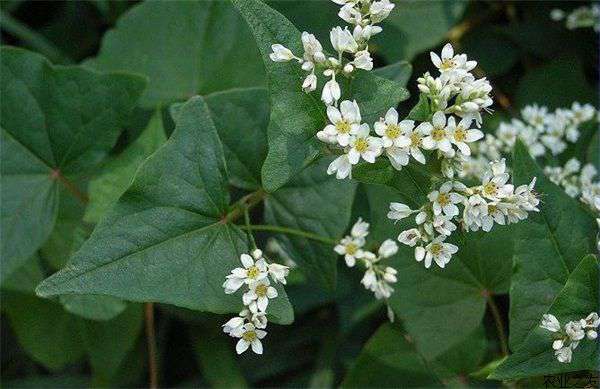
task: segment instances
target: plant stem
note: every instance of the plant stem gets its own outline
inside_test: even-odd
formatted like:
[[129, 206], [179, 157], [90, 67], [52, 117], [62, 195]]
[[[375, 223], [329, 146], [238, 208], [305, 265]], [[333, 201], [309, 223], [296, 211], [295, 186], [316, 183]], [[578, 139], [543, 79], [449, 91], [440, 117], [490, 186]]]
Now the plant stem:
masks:
[[262, 201], [266, 196], [266, 192], [262, 188], [245, 196], [240, 199], [230, 207], [231, 211], [223, 217], [222, 222], [224, 223], [231, 222], [238, 219], [243, 213], [245, 209], [251, 209]]
[[49, 59], [52, 63], [72, 63], [73, 61], [65, 55], [53, 44], [43, 36], [31, 29], [23, 23], [12, 17], [9, 13], [0, 11], [0, 25], [3, 30], [13, 35], [31, 48], [38, 51]]
[[249, 208], [246, 206], [244, 209], [244, 214], [245, 224], [248, 236], [251, 243], [254, 249], [258, 249], [252, 232], [251, 224], [250, 226]]
[[145, 303], [145, 318], [148, 353], [149, 375], [150, 388], [154, 389], [158, 388], [157, 354], [156, 343], [156, 338], [154, 320], [154, 308], [153, 303]]
[[487, 298], [487, 302], [495, 322], [495, 323], [502, 352], [503, 356], [508, 356], [509, 352], [508, 348], [507, 339], [504, 328], [503, 320], [502, 320], [500, 312], [496, 304], [492, 295], [488, 293]]
[[315, 234], [305, 231], [286, 227], [271, 225], [253, 225], [251, 226], [240, 226], [241, 228], [246, 230], [251, 229], [255, 231], [268, 231], [272, 232], [285, 234], [294, 235], [321, 242], [330, 245], [334, 245], [337, 243], [332, 239]]
[[84, 204], [88, 203], [89, 199], [87, 195], [79, 190], [75, 184], [70, 181], [57, 169], [52, 171], [51, 176], [54, 179], [58, 179], [66, 188], [70, 193]]

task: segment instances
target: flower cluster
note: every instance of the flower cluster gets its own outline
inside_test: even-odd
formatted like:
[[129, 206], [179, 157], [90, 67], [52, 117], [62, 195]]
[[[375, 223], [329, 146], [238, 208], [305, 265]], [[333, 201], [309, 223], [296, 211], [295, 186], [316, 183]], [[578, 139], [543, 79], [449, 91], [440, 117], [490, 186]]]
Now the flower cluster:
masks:
[[223, 331], [233, 337], [240, 338], [236, 346], [237, 353], [241, 354], [250, 347], [257, 354], [262, 354], [263, 349], [261, 341], [267, 334], [264, 330], [267, 325], [266, 314], [270, 299], [278, 297], [278, 291], [270, 284], [269, 277], [276, 283], [286, 284], [286, 278], [289, 273], [289, 267], [274, 263], [267, 263], [261, 250], [257, 249], [252, 252], [252, 255], [242, 254], [240, 258], [243, 267], [236, 268], [227, 276], [223, 286], [227, 295], [237, 292], [244, 284], [247, 289], [241, 298], [245, 308], [236, 316], [223, 325]]
[[[397, 271], [392, 267], [383, 265], [381, 261], [396, 254], [398, 250], [398, 245], [391, 239], [385, 240], [378, 249], [376, 254], [365, 249], [366, 239], [369, 233], [369, 224], [359, 218], [352, 228], [350, 234], [341, 239], [339, 243], [334, 247], [334, 251], [340, 255], [343, 255], [347, 266], [354, 267], [358, 261], [364, 266], [365, 272], [361, 282], [366, 289], [373, 292], [377, 299], [388, 299], [394, 291], [392, 284], [397, 282]], [[393, 314], [388, 305], [388, 316], [393, 322]]]
[[480, 229], [489, 233], [495, 223], [502, 225], [515, 223], [528, 218], [528, 212], [538, 211], [539, 200], [533, 190], [535, 179], [528, 185], [523, 185], [516, 188], [509, 182], [510, 175], [506, 172], [505, 160], [492, 162], [479, 185], [468, 187], [458, 181], [447, 181], [428, 195], [428, 202], [418, 209], [412, 209], [403, 203], [391, 203], [388, 218], [397, 222], [414, 214], [417, 227], [402, 231], [398, 237], [399, 242], [415, 248], [415, 260], [423, 262], [428, 269], [434, 261], [441, 269], [450, 262], [452, 255], [458, 251], [458, 246], [444, 241], [456, 230], [459, 223], [465, 231], [476, 231]]
[[567, 15], [562, 9], [553, 9], [550, 15], [553, 20], [558, 21], [565, 20], [566, 27], [571, 30], [579, 28], [585, 28], [592, 27], [596, 32], [600, 32], [600, 7], [597, 3], [593, 3], [589, 6], [582, 6], [577, 8]]
[[[370, 54], [368, 44], [371, 37], [381, 32], [382, 28], [376, 25], [388, 17], [395, 5], [388, 0], [380, 0], [376, 1], [368, 0], [332, 0], [342, 6], [338, 14], [343, 20], [353, 26], [352, 31], [345, 27], [336, 26], [330, 32], [330, 42], [338, 57], [326, 55], [323, 50], [323, 46], [315, 36], [305, 31], [301, 36], [304, 52], [302, 58], [295, 55], [291, 50], [280, 44], [272, 44], [271, 60], [275, 62], [287, 62], [295, 59], [300, 65], [302, 69], [308, 73], [302, 84], [302, 88], [306, 93], [316, 91], [318, 84], [317, 70], [330, 79], [324, 84], [321, 95], [321, 99], [327, 106], [336, 105], [341, 96], [341, 88], [335, 77], [340, 76], [349, 77], [357, 68], [369, 71], [373, 69], [373, 61]], [[344, 54], [351, 56], [351, 60], [344, 57]]]
[[546, 329], [554, 334], [554, 340], [551, 347], [555, 350], [555, 355], [558, 361], [562, 363], [570, 363], [572, 359], [572, 354], [580, 342], [585, 337], [590, 340], [597, 339], [597, 329], [600, 324], [600, 318], [596, 312], [592, 312], [584, 319], [568, 322], [562, 329], [560, 323], [554, 315], [550, 314], [543, 314], [540, 327]]
[[438, 158], [442, 158], [442, 173], [449, 178], [453, 178], [455, 170], [459, 170], [463, 160], [471, 154], [471, 145], [485, 135], [478, 129], [472, 127], [474, 121], [478, 126], [481, 122], [481, 111], [487, 109], [492, 102], [489, 94], [491, 87], [485, 79], [475, 79], [469, 71], [475, 67], [476, 61], [468, 61], [465, 54], [454, 55], [451, 44], [447, 44], [443, 49], [441, 59], [436, 53], [431, 53], [432, 61], [440, 70], [440, 76], [434, 79], [428, 73], [419, 79], [419, 90], [427, 97], [431, 107], [436, 111], [432, 116], [431, 120], [417, 124], [412, 120], [399, 120], [398, 112], [392, 107], [373, 127], [375, 134], [372, 134], [369, 124], [361, 122], [360, 110], [356, 101], [344, 100], [339, 107], [328, 106], [327, 113], [330, 123], [317, 133], [317, 138], [343, 153], [329, 165], [328, 174], [335, 174], [338, 179], [351, 177], [352, 167], [362, 160], [373, 164], [378, 156], [385, 155], [395, 169], [400, 170], [409, 163], [410, 157], [423, 164], [427, 161], [423, 150], [437, 150]]
[[572, 158], [563, 166], [545, 166], [544, 172], [550, 180], [564, 188], [566, 193], [570, 196], [576, 198], [580, 198], [582, 202], [589, 206], [596, 214], [600, 214], [600, 181], [594, 180], [597, 174], [597, 169], [591, 164], [587, 164], [582, 167], [580, 162], [576, 158]]

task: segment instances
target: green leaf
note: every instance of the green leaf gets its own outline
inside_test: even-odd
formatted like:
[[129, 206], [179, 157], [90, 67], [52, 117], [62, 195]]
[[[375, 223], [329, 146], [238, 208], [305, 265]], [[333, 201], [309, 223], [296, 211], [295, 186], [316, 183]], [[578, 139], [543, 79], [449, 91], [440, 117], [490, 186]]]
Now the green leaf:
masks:
[[223, 145], [229, 176], [229, 180], [232, 185], [248, 190], [255, 190], [261, 187], [261, 168], [267, 153], [267, 131], [270, 109], [267, 90], [263, 88], [246, 88], [210, 94], [205, 97], [207, 104]]
[[[280, 43], [297, 53], [302, 53], [301, 34], [285, 17], [259, 0], [235, 1], [234, 3], [252, 30], [262, 56], [269, 79], [269, 89], [271, 105], [271, 116], [268, 131], [269, 152], [262, 169], [263, 184], [268, 193], [278, 189], [309, 164], [317, 158], [321, 145], [314, 135], [326, 125], [325, 105], [321, 102], [317, 93], [304, 93], [301, 88], [303, 74], [298, 64], [293, 61], [286, 63], [274, 63], [269, 57], [272, 44]], [[408, 92], [398, 84], [364, 72], [358, 71], [352, 82], [353, 97], [357, 100], [361, 108], [362, 115], [365, 121], [376, 120], [383, 111], [408, 97]]]
[[448, 32], [460, 19], [466, 7], [467, 2], [454, 0], [452, 1], [411, 1], [395, 2], [396, 6], [389, 16], [382, 24], [383, 32], [374, 37], [370, 46], [373, 45], [375, 53], [381, 55], [390, 61], [405, 60], [410, 61], [418, 54], [444, 41]]
[[507, 33], [503, 30], [495, 26], [486, 26], [472, 30], [468, 33], [461, 42], [468, 57], [477, 59], [478, 65], [486, 75], [493, 77], [502, 75], [508, 73], [511, 69], [519, 60], [519, 53], [518, 48], [512, 41]]
[[86, 319], [98, 321], [104, 321], [112, 319], [123, 312], [126, 309], [127, 305], [124, 301], [111, 296], [97, 295], [63, 295], [58, 297], [65, 310], [68, 312]]
[[77, 335], [83, 320], [68, 314], [61, 305], [49, 300], [44, 300], [31, 295], [20, 293], [4, 293], [2, 297], [2, 307], [21, 346], [34, 360], [51, 370], [61, 370], [70, 364], [78, 361], [84, 356], [85, 350]]
[[201, 368], [203, 376], [213, 388], [244, 388], [248, 386], [235, 356], [235, 352], [231, 340], [223, 336], [221, 329], [215, 322], [210, 322], [210, 325], [196, 326], [190, 327], [190, 334], [196, 358]]
[[575, 57], [560, 58], [532, 70], [524, 75], [519, 81], [515, 99], [519, 107], [523, 107], [526, 105], [536, 103], [547, 106], [551, 109], [565, 107], [570, 107], [573, 101], [578, 101], [581, 103], [596, 103], [596, 95], [595, 91], [587, 82], [583, 67], [579, 59]]
[[433, 113], [431, 110], [430, 104], [427, 95], [420, 93], [418, 103], [413, 107], [409, 113], [407, 118], [411, 120], [420, 121], [429, 121]]
[[546, 312], [583, 256], [596, 251], [594, 235], [597, 228], [593, 217], [583, 207], [579, 201], [570, 197], [560, 188], [545, 177], [541, 169], [531, 157], [523, 144], [519, 141], [514, 148], [514, 181], [516, 185], [529, 183], [533, 177], [538, 177], [535, 188], [541, 200], [540, 212], [530, 214], [529, 218], [518, 225], [515, 247], [514, 268], [510, 291], [510, 332], [509, 343], [512, 350], [517, 350], [529, 332], [537, 326], [542, 314]]
[[[340, 181], [326, 174], [327, 165], [332, 160], [328, 158], [320, 161], [305, 170], [283, 187], [268, 196], [265, 201], [265, 221], [269, 224], [273, 224], [307, 231], [333, 239], [339, 239], [345, 230], [349, 222], [356, 185], [349, 181]], [[329, 291], [335, 290], [338, 255], [334, 252], [332, 246], [302, 238], [289, 235], [278, 238], [286, 246], [286, 250], [294, 261], [298, 263], [304, 273], [312, 280], [316, 280]]]
[[104, 36], [99, 55], [87, 63], [95, 68], [103, 70], [124, 70], [146, 75], [149, 79], [149, 86], [140, 102], [142, 106], [153, 109], [159, 104], [167, 104], [177, 101], [184, 101], [197, 94], [204, 94], [237, 87], [260, 86], [264, 84], [264, 70], [254, 42], [246, 26], [228, 1], [191, 1], [177, 2], [147, 1], [133, 7], [118, 20], [116, 27]]
[[355, 363], [346, 376], [341, 386], [342, 388], [379, 387], [420, 387], [441, 386], [440, 382], [424, 362], [410, 342], [406, 340], [405, 335], [395, 326], [384, 323], [370, 339], [361, 352]]
[[59, 206], [59, 186], [83, 174], [87, 173], [104, 158], [117, 140], [122, 122], [135, 103], [144, 88], [144, 80], [137, 76], [122, 74], [101, 74], [75, 66], [67, 67], [53, 66], [39, 55], [21, 49], [2, 47], [1, 52], [1, 133], [2, 177], [1, 188], [2, 201], [2, 275], [8, 274], [29, 258], [46, 241], [53, 229]]
[[412, 66], [409, 62], [403, 61], [398, 62], [381, 67], [374, 70], [373, 73], [378, 76], [389, 80], [397, 82], [400, 86], [406, 87], [412, 73]]
[[134, 346], [140, 334], [143, 327], [143, 307], [139, 304], [129, 304], [127, 308], [119, 315], [110, 320], [101, 322], [95, 321], [85, 321], [82, 323], [81, 332], [82, 341], [87, 352], [94, 378], [94, 386], [98, 386], [107, 385], [112, 377], [116, 374], [128, 353]]
[[[509, 227], [495, 226], [490, 233], [454, 233], [452, 241], [459, 246], [459, 250], [445, 269], [434, 267], [427, 269], [414, 259], [414, 249], [406, 246], [400, 247], [399, 253], [391, 259], [391, 265], [398, 270], [398, 282], [394, 286], [396, 290], [389, 300], [390, 306], [403, 322], [406, 329], [413, 339], [418, 350], [429, 361], [437, 358], [472, 334], [481, 324], [486, 309], [487, 293], [497, 294], [507, 292], [510, 276], [512, 252], [512, 243], [504, 239], [510, 233]], [[362, 216], [372, 223], [372, 237], [380, 242], [387, 238], [395, 239], [407, 227], [408, 222], [395, 224], [386, 217], [390, 202], [404, 202], [413, 208], [421, 206], [426, 200], [431, 178], [425, 168], [410, 164], [400, 171], [391, 172], [391, 178], [382, 182], [386, 186], [370, 185], [366, 187], [370, 213]], [[369, 174], [353, 176], [360, 181]], [[444, 321], [444, 326], [438, 325], [441, 317]], [[387, 169], [383, 163], [378, 169]]]
[[29, 294], [33, 294], [36, 287], [44, 278], [42, 267], [40, 265], [39, 255], [36, 253], [35, 255], [10, 274], [5, 276], [1, 283], [1, 289], [4, 291], [19, 292]]
[[89, 185], [89, 203], [85, 212], [84, 220], [89, 223], [98, 223], [106, 213], [126, 190], [131, 182], [139, 166], [146, 159], [166, 141], [166, 137], [163, 126], [160, 112], [158, 110], [151, 118], [146, 129], [129, 147], [118, 156], [107, 163], [103, 166], [101, 174], [92, 180]]
[[[225, 163], [221, 144], [205, 103], [201, 97], [195, 97], [182, 106], [177, 117], [175, 131], [167, 143], [141, 165], [132, 184], [109, 213], [98, 225], [90, 238], [74, 256], [67, 267], [46, 280], [38, 287], [37, 292], [40, 296], [68, 294], [105, 294], [133, 301], [155, 301], [215, 313], [238, 312], [242, 306], [239, 294], [225, 295], [222, 286], [226, 275], [234, 268], [239, 266], [239, 255], [248, 250], [245, 234], [229, 222], [235, 212], [230, 212]], [[270, 312], [273, 320], [282, 323], [290, 323], [294, 316], [285, 294], [280, 290], [281, 298], [275, 299]]]
[[[557, 361], [552, 348], [552, 333], [538, 326], [542, 316], [541, 313], [534, 327], [529, 333], [518, 349], [511, 355], [491, 374], [490, 378], [504, 380], [562, 373], [583, 370], [597, 371], [600, 365], [597, 341], [584, 338], [573, 352], [572, 363], [562, 363]], [[599, 265], [595, 255], [588, 255], [580, 261], [577, 266], [569, 276], [564, 286], [557, 295], [549, 308], [542, 313], [552, 313], [563, 325], [570, 321], [584, 318], [590, 313], [598, 310], [598, 290]]]

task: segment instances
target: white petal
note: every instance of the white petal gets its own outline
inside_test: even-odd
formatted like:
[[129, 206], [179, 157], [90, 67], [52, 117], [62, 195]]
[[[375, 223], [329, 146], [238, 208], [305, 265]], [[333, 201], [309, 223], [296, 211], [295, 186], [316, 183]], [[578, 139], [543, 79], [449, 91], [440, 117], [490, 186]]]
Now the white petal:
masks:
[[328, 106], [327, 109], [327, 115], [330, 121], [334, 124], [342, 120], [342, 116], [340, 112], [336, 107], [332, 106]]
[[245, 268], [248, 268], [254, 265], [254, 261], [253, 259], [250, 255], [246, 254], [242, 254], [240, 257], [240, 259], [242, 263]]
[[249, 346], [249, 343], [243, 339], [241, 339], [237, 342], [236, 346], [236, 350], [237, 354], [241, 354], [247, 350]]
[[259, 355], [263, 353], [263, 347], [261, 342], [257, 339], [254, 339], [251, 344], [252, 350], [254, 353], [259, 354]]
[[398, 122], [398, 113], [395, 108], [391, 107], [387, 112], [385, 116], [385, 122], [388, 124], [397, 124]]

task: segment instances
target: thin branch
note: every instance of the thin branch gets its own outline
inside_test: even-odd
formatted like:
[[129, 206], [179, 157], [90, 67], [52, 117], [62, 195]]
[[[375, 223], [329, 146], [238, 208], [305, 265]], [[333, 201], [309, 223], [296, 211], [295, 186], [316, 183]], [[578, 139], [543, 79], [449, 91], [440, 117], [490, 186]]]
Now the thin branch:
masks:
[[49, 59], [52, 63], [73, 63], [72, 59], [71, 59], [59, 50], [54, 44], [49, 41], [42, 35], [36, 32], [23, 23], [14, 18], [8, 13], [0, 10], [0, 27], [5, 31], [13, 35], [31, 48], [38, 51]]
[[494, 300], [493, 296], [489, 293], [486, 294], [487, 299], [487, 303], [494, 319], [502, 352], [503, 356], [508, 356], [509, 352], [506, 334], [505, 335], [504, 324], [500, 312]]
[[146, 332], [148, 352], [149, 376], [149, 387], [152, 389], [158, 388], [158, 379], [157, 356], [156, 337], [154, 319], [154, 308], [153, 303], [145, 303], [145, 316]]
[[51, 178], [59, 180], [72, 195], [85, 204], [89, 202], [89, 199], [87, 195], [79, 190], [78, 187], [69, 180], [58, 170], [53, 170], [51, 174]]
[[[252, 225], [251, 229], [255, 231], [266, 231], [291, 235], [294, 235], [321, 242], [330, 245], [334, 245], [337, 243], [332, 239], [316, 234], [301, 230], [286, 227], [271, 225]], [[240, 228], [248, 230], [250, 228], [245, 226], [240, 226]]]
[[249, 209], [246, 205], [246, 207], [244, 207], [244, 215], [246, 230], [247, 234], [254, 250], [258, 248], [255, 241], [252, 231], [251, 225], [250, 224]]

